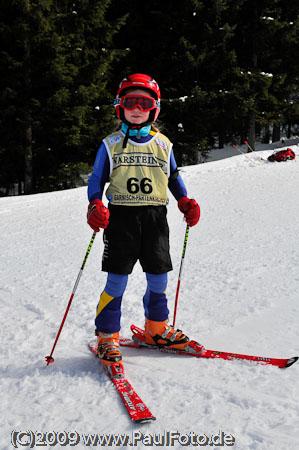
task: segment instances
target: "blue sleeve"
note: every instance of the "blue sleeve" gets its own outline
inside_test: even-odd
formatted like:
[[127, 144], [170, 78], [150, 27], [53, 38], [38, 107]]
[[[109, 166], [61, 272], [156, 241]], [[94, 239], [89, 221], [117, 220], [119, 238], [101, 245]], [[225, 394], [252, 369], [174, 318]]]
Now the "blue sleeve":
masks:
[[92, 174], [89, 180], [88, 185], [88, 198], [90, 202], [96, 199], [102, 200], [104, 189], [105, 184], [109, 181], [110, 166], [109, 159], [105, 145], [102, 143], [98, 151], [95, 162]]
[[174, 179], [171, 179], [172, 174], [174, 174], [178, 169], [177, 170], [177, 165], [174, 156], [173, 152], [171, 149], [170, 162], [170, 178], [168, 186], [171, 192], [177, 201], [181, 198], [183, 197], [187, 197], [187, 190], [182, 178], [179, 173]]

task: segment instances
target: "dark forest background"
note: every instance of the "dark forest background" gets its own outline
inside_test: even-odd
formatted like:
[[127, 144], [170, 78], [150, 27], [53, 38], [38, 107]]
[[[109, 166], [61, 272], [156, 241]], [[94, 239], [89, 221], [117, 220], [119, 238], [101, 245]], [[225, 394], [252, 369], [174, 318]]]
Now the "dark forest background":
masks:
[[42, 192], [73, 187], [81, 183], [81, 175], [90, 172], [102, 138], [113, 130], [116, 124], [113, 102], [118, 84], [123, 77], [134, 72], [147, 73], [157, 80], [160, 86], [163, 100], [158, 126], [173, 142], [178, 166], [207, 160], [210, 147], [221, 147], [225, 144], [249, 142], [253, 149], [257, 140], [264, 142], [279, 140], [282, 132], [288, 137], [299, 128], [299, 89], [298, 2], [291, 0], [194, 0], [141, 2], [130, 0], [37, 0], [0, 0], [0, 189], [2, 195]]

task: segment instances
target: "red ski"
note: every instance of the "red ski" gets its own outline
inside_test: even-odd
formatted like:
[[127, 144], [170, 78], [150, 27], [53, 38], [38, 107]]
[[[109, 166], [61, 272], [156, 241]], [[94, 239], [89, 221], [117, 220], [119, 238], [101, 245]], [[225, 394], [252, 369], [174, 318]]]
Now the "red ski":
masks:
[[[129, 415], [133, 422], [137, 423], [141, 423], [156, 419], [138, 395], [128, 380], [125, 375], [124, 368], [122, 364], [113, 364], [108, 366], [106, 371], [111, 380], [116, 388], [119, 395]], [[88, 346], [91, 351], [97, 356], [97, 347], [95, 343], [90, 343]]]
[[168, 353], [192, 356], [199, 358], [215, 358], [227, 360], [245, 360], [259, 364], [276, 366], [280, 368], [285, 368], [289, 367], [297, 361], [299, 357], [294, 357], [287, 359], [283, 359], [250, 355], [204, 349], [194, 341], [190, 342], [191, 351], [183, 351], [162, 347], [149, 345], [144, 342], [144, 330], [139, 328], [134, 325], [131, 325], [131, 330], [133, 333], [132, 339], [121, 338], [120, 341], [121, 346], [136, 348], [153, 349]]

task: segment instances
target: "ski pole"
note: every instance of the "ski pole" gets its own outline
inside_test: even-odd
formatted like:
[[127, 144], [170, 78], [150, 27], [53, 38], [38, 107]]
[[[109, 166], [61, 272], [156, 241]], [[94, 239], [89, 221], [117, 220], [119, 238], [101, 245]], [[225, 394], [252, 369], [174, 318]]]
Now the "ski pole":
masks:
[[235, 145], [232, 146], [235, 148], [238, 152], [239, 150], [239, 153], [243, 154], [248, 160], [255, 164], [257, 162], [255, 161], [249, 157], [246, 153], [241, 150]]
[[47, 364], [52, 363], [54, 362], [54, 358], [52, 356], [58, 340], [63, 327], [67, 316], [78, 285], [83, 272], [83, 270], [87, 260], [92, 246], [96, 235], [96, 232], [94, 231], [87, 250], [81, 267], [78, 275], [70, 298], [63, 318], [58, 332], [55, 341], [53, 345], [52, 350], [50, 355], [45, 357]]
[[252, 152], [256, 151], [254, 150], [253, 149], [249, 144], [247, 141], [246, 141], [243, 142], [248, 146], [248, 147], [251, 151]]
[[179, 291], [180, 287], [182, 271], [183, 267], [184, 260], [186, 249], [188, 239], [189, 231], [189, 225], [187, 225], [185, 235], [184, 241], [183, 250], [182, 254], [180, 267], [178, 280], [176, 294], [174, 311], [173, 326], [174, 327], [175, 325], [177, 308]]
[[[249, 141], [244, 141], [244, 142], [248, 147], [251, 151], [252, 153], [256, 154], [256, 150], [253, 149], [248, 142]], [[260, 164], [262, 160], [262, 159], [261, 157], [257, 156], [258, 159], [257, 159]]]

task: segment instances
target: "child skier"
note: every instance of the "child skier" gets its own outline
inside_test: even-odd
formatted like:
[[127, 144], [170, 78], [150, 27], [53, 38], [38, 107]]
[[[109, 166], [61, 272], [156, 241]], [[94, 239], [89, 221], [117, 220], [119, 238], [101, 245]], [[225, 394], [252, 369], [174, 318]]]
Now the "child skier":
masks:
[[[98, 151], [93, 172], [88, 183], [88, 204], [87, 222], [94, 231], [104, 228], [104, 249], [102, 263], [102, 270], [108, 272], [107, 280], [98, 304], [95, 322], [98, 339], [98, 355], [104, 365], [122, 362], [122, 357], [119, 347], [119, 337], [122, 297], [126, 287], [128, 277], [138, 259], [147, 278], [147, 287], [143, 300], [145, 315], [145, 340], [147, 344], [165, 346], [186, 351], [190, 340], [181, 330], [176, 330], [167, 323], [169, 312], [165, 293], [167, 285], [167, 273], [172, 267], [169, 251], [169, 230], [166, 217], [167, 191], [168, 187], [178, 202], [178, 207], [183, 214], [189, 226], [194, 226], [199, 221], [200, 209], [196, 201], [188, 198], [186, 188], [180, 175], [173, 154], [171, 142], [152, 125], [159, 115], [161, 94], [157, 82], [148, 75], [135, 73], [122, 80], [117, 91], [115, 102], [116, 112], [121, 122], [120, 129], [105, 138]], [[109, 203], [107, 209], [102, 202], [104, 185], [109, 182], [106, 194]]]

